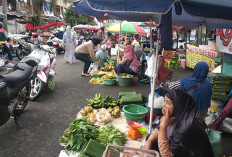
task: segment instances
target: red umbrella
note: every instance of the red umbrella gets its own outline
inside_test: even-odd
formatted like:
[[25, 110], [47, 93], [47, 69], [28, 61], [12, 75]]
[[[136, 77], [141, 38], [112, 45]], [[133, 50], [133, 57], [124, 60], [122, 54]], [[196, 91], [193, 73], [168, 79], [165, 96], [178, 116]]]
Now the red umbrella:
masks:
[[219, 128], [221, 123], [232, 111], [232, 97], [223, 109], [222, 109], [219, 115], [219, 116], [214, 122], [210, 128], [215, 130]]

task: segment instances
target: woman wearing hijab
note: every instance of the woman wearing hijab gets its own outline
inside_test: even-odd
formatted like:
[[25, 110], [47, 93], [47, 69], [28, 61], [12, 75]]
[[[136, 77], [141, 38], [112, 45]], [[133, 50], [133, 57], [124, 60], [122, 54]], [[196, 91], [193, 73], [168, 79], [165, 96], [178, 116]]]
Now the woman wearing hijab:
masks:
[[164, 115], [161, 119], [158, 129], [156, 128], [151, 134], [145, 144], [144, 149], [154, 149], [160, 152], [161, 157], [173, 157], [171, 156], [180, 157], [213, 157], [213, 153], [212, 148], [207, 135], [204, 129], [195, 118], [196, 106], [193, 98], [185, 92], [179, 89], [171, 90], [165, 95], [162, 111]]
[[100, 66], [99, 64], [99, 68], [104, 67], [104, 65], [106, 61], [106, 57], [105, 53], [106, 49], [107, 49], [105, 44], [101, 45], [101, 47], [97, 50], [96, 54], [96, 58], [100, 60], [101, 64]]
[[62, 40], [64, 47], [65, 45], [65, 50], [64, 59], [71, 64], [76, 61], [74, 54], [75, 53], [76, 41], [76, 34], [75, 36], [73, 32], [71, 32], [71, 27], [69, 26], [67, 26], [66, 31], [63, 36], [63, 42]]
[[121, 62], [119, 62], [117, 69], [117, 73], [118, 75], [122, 73], [125, 73], [135, 75], [139, 73], [139, 66], [140, 66], [138, 62], [137, 58], [134, 52], [134, 49], [132, 45], [128, 45], [125, 47], [124, 56], [124, 57]]
[[167, 68], [164, 64], [165, 60], [164, 61], [164, 56], [160, 55], [158, 57], [158, 65], [159, 63], [158, 71], [158, 75], [156, 79], [156, 84], [157, 82], [160, 86], [161, 83], [165, 83], [167, 80], [171, 80], [172, 78], [172, 74], [173, 74], [171, 69]]
[[206, 80], [209, 69], [209, 67], [206, 62], [198, 62], [194, 68], [194, 71], [192, 76], [186, 77], [176, 82], [174, 82], [170, 83], [169, 88], [172, 89], [181, 89], [187, 92], [193, 97], [196, 103], [197, 109], [196, 117], [202, 125], [203, 123], [204, 125], [204, 120], [207, 114], [208, 108], [210, 107], [211, 101], [212, 89], [211, 84], [207, 79]]
[[83, 76], [89, 77], [91, 75], [88, 72], [89, 67], [92, 62], [92, 60], [94, 60], [98, 62], [98, 64], [101, 64], [99, 60], [97, 59], [95, 55], [94, 48], [97, 47], [98, 44], [100, 44], [100, 40], [97, 38], [93, 38], [87, 42], [84, 43], [78, 46], [75, 50], [76, 53], [75, 54], [76, 59], [78, 59], [85, 63], [84, 66], [82, 73], [82, 77]]

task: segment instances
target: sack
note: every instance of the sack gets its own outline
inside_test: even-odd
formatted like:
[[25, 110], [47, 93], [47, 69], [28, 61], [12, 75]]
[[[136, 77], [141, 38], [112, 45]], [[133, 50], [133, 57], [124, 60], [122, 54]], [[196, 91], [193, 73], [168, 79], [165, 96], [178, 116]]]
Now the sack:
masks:
[[214, 157], [220, 157], [222, 152], [221, 139], [221, 132], [216, 130], [206, 129], [206, 132], [207, 134], [212, 147], [214, 155]]
[[[145, 76], [146, 75], [149, 77], [153, 77], [154, 68], [155, 62], [155, 54], [151, 54], [153, 55], [151, 57], [147, 57], [147, 68], [145, 72]], [[158, 67], [157, 68], [158, 70]]]
[[[164, 97], [160, 96], [153, 96], [155, 97], [154, 100], [154, 107], [152, 108], [159, 108], [159, 109], [163, 107], [164, 99]], [[148, 99], [148, 107], [151, 107], [152, 103], [152, 93], [150, 93]]]

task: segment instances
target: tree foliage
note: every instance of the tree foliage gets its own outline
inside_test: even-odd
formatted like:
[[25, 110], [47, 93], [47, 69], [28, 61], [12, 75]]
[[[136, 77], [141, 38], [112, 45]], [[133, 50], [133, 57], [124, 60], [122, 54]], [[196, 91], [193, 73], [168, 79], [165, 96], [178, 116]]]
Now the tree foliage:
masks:
[[71, 24], [71, 26], [73, 26], [79, 24], [83, 24], [96, 25], [96, 23], [90, 19], [86, 17], [83, 15], [79, 15], [78, 17], [77, 13], [76, 15], [73, 9], [73, 7], [69, 6], [71, 7], [67, 8], [64, 14], [64, 18], [67, 22]]
[[43, 9], [43, 5], [45, 0], [32, 0], [33, 4], [33, 9], [36, 15], [37, 14], [38, 15], [39, 23], [40, 26], [41, 22], [41, 14]]

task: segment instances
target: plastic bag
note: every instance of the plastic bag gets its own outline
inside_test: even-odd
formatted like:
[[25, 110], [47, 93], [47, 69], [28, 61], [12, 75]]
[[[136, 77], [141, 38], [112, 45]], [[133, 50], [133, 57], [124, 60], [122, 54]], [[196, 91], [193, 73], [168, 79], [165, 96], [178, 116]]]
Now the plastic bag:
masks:
[[216, 120], [218, 116], [216, 114], [212, 114], [214, 115], [211, 115], [205, 118], [205, 122], [208, 127], [212, 127], [211, 126], [215, 120]]
[[[163, 106], [164, 101], [164, 97], [160, 96], [153, 96], [155, 97], [154, 100], [154, 107], [152, 108], [162, 108]], [[148, 107], [151, 107], [152, 101], [152, 93], [150, 93], [148, 99]]]
[[[147, 68], [145, 72], [145, 76], [146, 75], [149, 77], [153, 77], [154, 69], [155, 65], [154, 67], [155, 63], [155, 57], [154, 52], [151, 57], [147, 57]], [[158, 69], [158, 66], [157, 67]]]
[[213, 151], [214, 155], [214, 157], [220, 157], [222, 152], [221, 139], [221, 132], [216, 130], [206, 129], [206, 132], [210, 141]]
[[103, 124], [103, 125], [107, 123], [111, 120], [111, 116], [108, 111], [104, 108], [102, 108], [97, 114], [96, 116], [97, 120], [98, 121]]
[[230, 118], [225, 118], [220, 126], [220, 130], [221, 130], [228, 133], [232, 133], [232, 119]]

